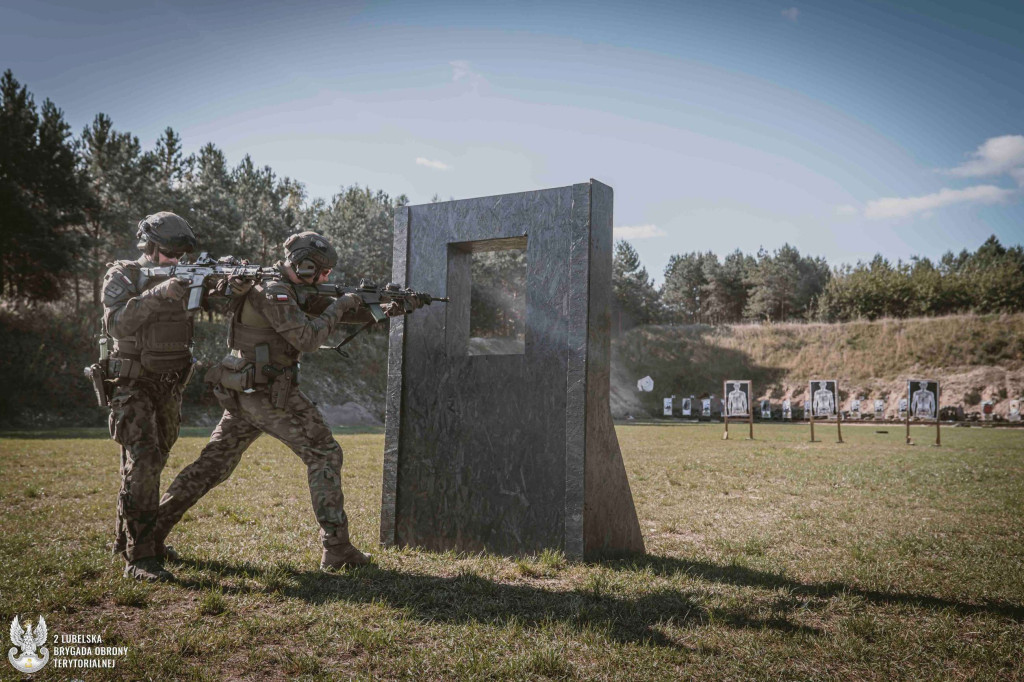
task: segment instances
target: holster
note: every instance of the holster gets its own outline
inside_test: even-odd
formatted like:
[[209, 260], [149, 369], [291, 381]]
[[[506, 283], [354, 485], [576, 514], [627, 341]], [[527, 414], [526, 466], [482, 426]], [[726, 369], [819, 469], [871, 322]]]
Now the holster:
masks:
[[274, 406], [280, 409], [285, 409], [293, 386], [293, 371], [288, 367], [268, 385], [269, 396], [270, 400]]
[[106, 374], [100, 363], [95, 363], [85, 368], [85, 376], [90, 379], [98, 405], [101, 407], [109, 407], [110, 394], [106, 380]]
[[270, 363], [270, 348], [268, 343], [261, 343], [254, 346], [255, 356], [255, 382], [260, 384], [267, 383], [268, 396], [272, 404], [279, 409], [284, 409], [287, 405], [292, 385], [292, 373], [289, 368], [283, 368]]

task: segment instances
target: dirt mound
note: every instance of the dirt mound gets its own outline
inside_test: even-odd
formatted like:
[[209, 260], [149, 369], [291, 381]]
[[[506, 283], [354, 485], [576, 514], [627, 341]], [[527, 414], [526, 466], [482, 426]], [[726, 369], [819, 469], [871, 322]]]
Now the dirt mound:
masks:
[[[639, 414], [660, 415], [664, 396], [721, 395], [724, 379], [751, 379], [758, 399], [770, 399], [776, 404], [787, 398], [799, 405], [806, 398], [809, 379], [837, 379], [844, 410], [855, 397], [870, 401], [861, 409], [868, 412], [874, 399], [885, 400], [887, 414], [895, 415], [909, 379], [932, 379], [940, 382], [941, 406], [961, 406], [965, 412], [980, 412], [982, 401], [993, 401], [995, 414], [1007, 416], [1011, 399], [1024, 396], [1024, 315], [972, 315], [832, 324], [739, 325], [730, 327], [688, 326], [656, 326], [635, 328], [613, 342], [613, 414], [619, 418], [639, 404], [644, 408]], [[656, 386], [653, 393], [639, 393], [635, 377], [652, 375]]]

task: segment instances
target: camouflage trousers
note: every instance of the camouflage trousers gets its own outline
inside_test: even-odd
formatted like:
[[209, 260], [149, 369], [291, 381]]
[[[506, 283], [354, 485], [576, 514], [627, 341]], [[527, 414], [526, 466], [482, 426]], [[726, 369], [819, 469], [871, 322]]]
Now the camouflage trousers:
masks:
[[341, 484], [342, 450], [315, 405], [300, 391], [293, 388], [284, 409], [276, 407], [271, 401], [267, 390], [234, 394], [217, 386], [215, 391], [237, 396], [237, 403], [226, 409], [210, 440], [197, 459], [182, 470], [159, 502], [158, 538], [162, 541], [187, 510], [209, 491], [228, 479], [238, 464], [245, 450], [262, 434], [266, 433], [281, 441], [297, 454], [306, 466], [309, 489], [314, 513], [320, 528], [321, 541], [325, 547], [348, 541], [348, 527]]
[[181, 384], [135, 381], [127, 385], [117, 386], [110, 403], [111, 409], [108, 423], [111, 437], [120, 445], [120, 465], [121, 485], [117, 502], [115, 552], [119, 552], [128, 562], [157, 555], [162, 549], [155, 535], [160, 496], [160, 478], [171, 448], [178, 439], [182, 390]]

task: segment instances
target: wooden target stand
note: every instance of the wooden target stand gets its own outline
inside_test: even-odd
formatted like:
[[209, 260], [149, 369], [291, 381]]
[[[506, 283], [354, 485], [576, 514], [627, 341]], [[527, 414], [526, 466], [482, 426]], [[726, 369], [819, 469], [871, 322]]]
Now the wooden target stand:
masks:
[[[908, 408], [906, 419], [906, 444], [909, 445], [916, 445], [915, 444], [910, 435], [910, 411]], [[934, 423], [936, 428], [936, 437], [935, 442], [931, 445], [934, 447], [941, 447], [940, 419], [936, 419]], [[926, 421], [923, 425], [927, 425]]]
[[[837, 436], [837, 443], [842, 444], [844, 443], [841, 430], [842, 414], [841, 410], [837, 409], [836, 414]], [[814, 417], [813, 404], [809, 415], [810, 432], [810, 442], [821, 442], [815, 440], [815, 436], [814, 425], [815, 421]]]

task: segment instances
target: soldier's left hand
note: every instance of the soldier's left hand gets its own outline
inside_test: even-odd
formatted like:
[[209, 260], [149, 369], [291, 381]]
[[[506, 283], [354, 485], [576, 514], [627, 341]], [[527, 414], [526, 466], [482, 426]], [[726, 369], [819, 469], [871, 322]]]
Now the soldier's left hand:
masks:
[[236, 298], [243, 296], [254, 286], [252, 281], [235, 276], [228, 279], [228, 286], [230, 290], [231, 297]]
[[416, 295], [412, 295], [407, 299], [412, 310], [416, 310], [423, 307], [423, 303], [420, 298]]
[[403, 305], [400, 301], [390, 301], [381, 305], [381, 308], [388, 317], [397, 317], [405, 314], [405, 309]]

